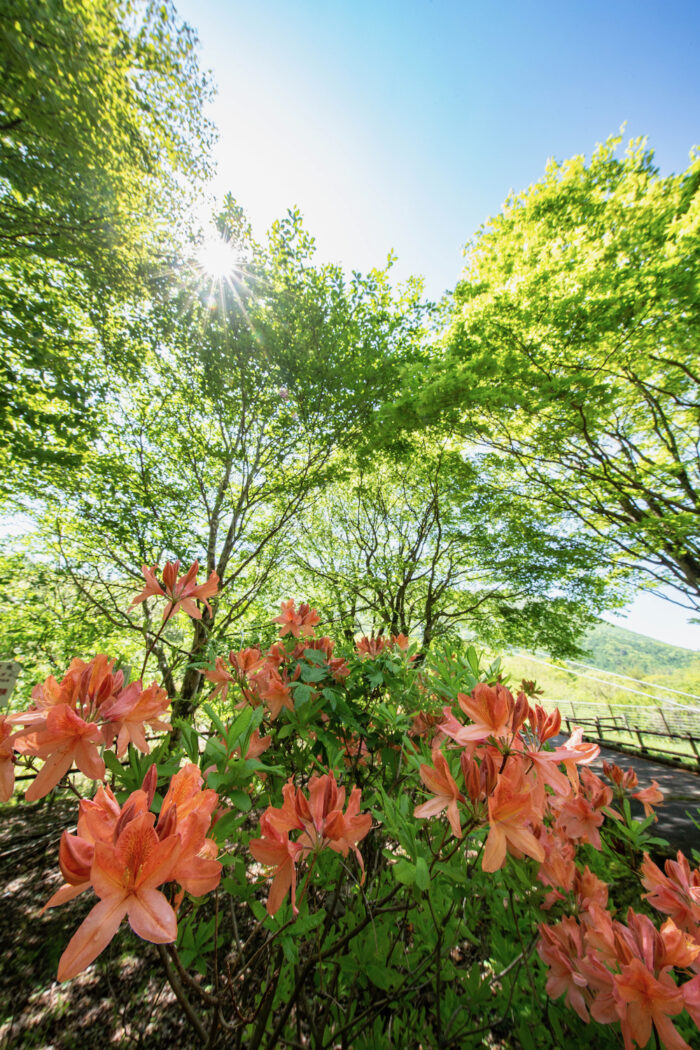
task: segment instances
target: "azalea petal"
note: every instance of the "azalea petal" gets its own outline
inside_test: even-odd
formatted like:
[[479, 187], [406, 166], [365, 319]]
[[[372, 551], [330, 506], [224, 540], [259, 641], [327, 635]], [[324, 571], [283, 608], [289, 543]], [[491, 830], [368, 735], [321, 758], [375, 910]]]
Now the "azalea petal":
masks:
[[156, 886], [172, 879], [172, 872], [181, 848], [181, 841], [179, 835], [174, 834], [158, 842], [149, 854], [143, 865], [138, 877], [138, 890], [139, 894], [144, 890], [154, 890]]
[[537, 860], [543, 862], [545, 858], [545, 851], [541, 844], [530, 831], [524, 828], [520, 828], [508, 827], [505, 832], [508, 840], [511, 844], [524, 853]]
[[8, 802], [12, 796], [14, 785], [14, 765], [12, 760], [0, 760], [0, 802]]
[[444, 796], [439, 796], [425, 802], [414, 809], [414, 816], [422, 818], [436, 815], [442, 812], [448, 805], [449, 799]]
[[260, 838], [249, 841], [249, 849], [255, 859], [265, 866], [275, 866], [284, 864], [289, 856], [288, 850], [286, 844]]
[[31, 802], [43, 797], [54, 787], [58, 784], [61, 779], [69, 770], [73, 761], [73, 751], [62, 751], [47, 758], [41, 770], [24, 795], [26, 801]]
[[175, 913], [163, 893], [153, 889], [139, 889], [137, 893], [130, 896], [128, 902], [128, 917], [129, 923], [136, 934], [145, 940], [155, 943], [166, 943], [173, 942], [177, 936], [177, 921]]
[[95, 905], [71, 939], [60, 959], [57, 976], [59, 981], [69, 980], [87, 967], [109, 943], [117, 931], [127, 910], [126, 894], [121, 897], [112, 897], [101, 901]]
[[486, 841], [482, 861], [482, 870], [489, 872], [494, 872], [502, 867], [505, 861], [506, 853], [506, 839], [502, 829], [498, 827], [492, 827]]
[[220, 862], [206, 858], [196, 857], [187, 861], [181, 867], [177, 867], [174, 872], [175, 880], [188, 892], [197, 897], [205, 895], [215, 889], [220, 880], [222, 867]]
[[115, 847], [111, 843], [99, 841], [95, 845], [95, 849], [90, 876], [91, 882], [96, 893], [100, 898], [109, 899], [122, 890], [126, 893], [124, 886], [124, 863], [117, 855]]
[[[280, 867], [272, 883], [266, 907], [269, 914], [274, 915], [282, 904], [285, 898], [287, 893], [294, 884], [295, 869], [290, 857], [287, 862]], [[293, 892], [292, 899], [293, 908], [296, 914], [296, 908]]]
[[447, 816], [452, 830], [455, 837], [460, 838], [462, 837], [462, 832], [457, 804], [456, 800], [452, 799], [447, 807]]
[[41, 910], [41, 914], [49, 908], [58, 906], [76, 897], [90, 887], [91, 883], [87, 881], [79, 884], [72, 885], [68, 883], [63, 884], [49, 899], [44, 905]]
[[74, 760], [79, 770], [90, 779], [95, 780], [104, 780], [105, 776], [105, 763], [100, 757], [95, 743], [86, 739], [81, 739], [76, 745], [74, 749]]

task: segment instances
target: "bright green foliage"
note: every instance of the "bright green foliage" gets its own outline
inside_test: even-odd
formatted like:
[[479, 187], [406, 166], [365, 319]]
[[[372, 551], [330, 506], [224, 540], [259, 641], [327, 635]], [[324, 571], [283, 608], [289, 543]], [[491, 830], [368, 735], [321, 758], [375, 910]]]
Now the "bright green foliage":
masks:
[[425, 438], [413, 442], [399, 459], [377, 454], [332, 486], [313, 506], [298, 527], [294, 547], [293, 593], [305, 593], [330, 622], [342, 622], [351, 637], [360, 629], [419, 635], [424, 649], [436, 638], [471, 634], [495, 649], [507, 644], [543, 648], [556, 655], [575, 655], [577, 638], [604, 603], [615, 601], [615, 591], [600, 568], [593, 545], [564, 530], [562, 522], [536, 505], [502, 490], [481, 472], [478, 456], [469, 460], [456, 443]]
[[[14, 461], [75, 464], [84, 443], [97, 429], [96, 410], [107, 380], [103, 369], [115, 364], [96, 336], [107, 323], [111, 304], [127, 293], [144, 295], [154, 272], [168, 265], [183, 210], [205, 175], [211, 130], [201, 111], [209, 90], [197, 66], [194, 32], [178, 23], [172, 5], [116, 0], [7, 0], [0, 12], [0, 353], [3, 369], [0, 396], [0, 431]], [[134, 361], [126, 354], [117, 359], [121, 365]]]
[[[216, 895], [179, 894], [176, 945], [158, 953], [192, 1031], [191, 1044], [269, 1050], [311, 1033], [309, 1044], [320, 1049], [427, 1046], [469, 1050], [497, 1045], [508, 1050], [620, 1045], [616, 1013], [585, 1025], [564, 996], [570, 985], [552, 977], [580, 962], [573, 949], [553, 963], [541, 953], [543, 924], [588, 923], [587, 909], [600, 905], [594, 917], [605, 934], [605, 904], [619, 922], [641, 919], [650, 937], [665, 918], [644, 901], [638, 872], [643, 853], [664, 845], [654, 834], [653, 817], [635, 820], [624, 785], [614, 792], [595, 778], [577, 793], [566, 784], [536, 794], [524, 777], [537, 777], [530, 755], [543, 759], [547, 749], [532, 730], [545, 712], [532, 708], [529, 730], [507, 728], [468, 745], [469, 753], [434, 736], [437, 720], [450, 708], [462, 724], [466, 694], [490, 697], [488, 711], [493, 712], [499, 663], [486, 668], [475, 649], [415, 661], [415, 650], [387, 646], [377, 655], [314, 637], [279, 636], [264, 658], [282, 666], [285, 682], [296, 686], [292, 704], [275, 714], [257, 692], [256, 671], [230, 678], [227, 692], [204, 704], [196, 725], [182, 725], [179, 739], [163, 740], [146, 755], [130, 746], [123, 765], [109, 748], [103, 752], [125, 825], [132, 817], [140, 787], [155, 762], [152, 811], [165, 838], [167, 783], [182, 764], [227, 807], [209, 829], [206, 856], [218, 856]], [[514, 834], [512, 810], [529, 799], [527, 813], [549, 848], [541, 864], [513, 843], [497, 869], [486, 863], [490, 840], [506, 822]], [[459, 805], [459, 837], [439, 805], [430, 814], [420, 810], [441, 792], [434, 782], [440, 749]], [[333, 847], [341, 811], [352, 796], [363, 827], [357, 852]], [[289, 814], [289, 791], [315, 797], [313, 807], [287, 834], [263, 827], [265, 818]], [[288, 845], [298, 844], [293, 912], [289, 887], [269, 906]], [[111, 952], [113, 966], [124, 948], [157, 964], [153, 947], [119, 932]], [[578, 800], [589, 830], [567, 826], [556, 814]], [[520, 787], [504, 816], [494, 783], [500, 776]], [[691, 1040], [695, 1027], [679, 1005], [672, 1021]], [[279, 858], [259, 859], [262, 839], [284, 851]], [[693, 974], [676, 961], [675, 976], [688, 988]], [[509, 698], [510, 720], [515, 720], [514, 698], [499, 686], [501, 699]], [[599, 989], [582, 981], [587, 1003]], [[606, 958], [616, 976], [626, 958], [620, 963]], [[186, 992], [173, 976], [173, 964], [186, 984]], [[343, 658], [340, 676], [330, 656]], [[343, 799], [331, 793], [342, 784]]]
[[221, 222], [240, 263], [229, 279], [211, 285], [194, 266], [185, 267], [169, 300], [158, 301], [126, 314], [116, 335], [143, 364], [133, 377], [114, 377], [102, 407], [102, 432], [85, 457], [80, 473], [65, 472], [55, 486], [44, 486], [46, 541], [52, 559], [67, 560], [73, 580], [93, 580], [86, 592], [96, 615], [141, 638], [155, 626], [142, 607], [127, 614], [125, 597], [140, 589], [140, 568], [177, 556], [187, 566], [196, 558], [222, 581], [213, 618], [184, 628], [178, 619], [169, 624], [156, 652], [168, 692], [190, 706], [201, 685], [201, 666], [220, 631], [255, 619], [267, 587], [279, 601], [279, 568], [287, 556], [290, 527], [300, 520], [312, 496], [342, 471], [341, 450], [370, 435], [375, 403], [387, 398], [397, 367], [414, 359], [422, 343], [424, 310], [417, 285], [396, 294], [384, 270], [346, 280], [338, 268], [313, 264], [313, 245], [296, 212], [274, 226], [267, 246], [256, 245], [239, 209], [230, 199]]
[[697, 331], [700, 318], [700, 158], [679, 176], [660, 177], [643, 142], [632, 143], [622, 158], [615, 155], [619, 137], [599, 146], [588, 164], [579, 156], [562, 164], [550, 163], [542, 180], [506, 202], [502, 213], [485, 226], [468, 248], [466, 271], [456, 290], [444, 356], [433, 361], [432, 382], [411, 388], [410, 401], [419, 420], [440, 418], [493, 450], [492, 467], [506, 471], [521, 493], [578, 519], [622, 566], [678, 588], [695, 607], [700, 603], [699, 498], [698, 446], [700, 413]]
[[[139, 639], [129, 635], [117, 621], [94, 615], [94, 602], [103, 600], [107, 594], [95, 579], [87, 580], [71, 574], [45, 559], [36, 560], [25, 554], [17, 553], [12, 556], [0, 556], [0, 660], [18, 660], [23, 668], [13, 696], [13, 704], [27, 703], [34, 684], [52, 674], [61, 674], [75, 654], [88, 658], [106, 645], [121, 665], [135, 665], [139, 657], [143, 658]], [[92, 602], [82, 590], [88, 583]]]

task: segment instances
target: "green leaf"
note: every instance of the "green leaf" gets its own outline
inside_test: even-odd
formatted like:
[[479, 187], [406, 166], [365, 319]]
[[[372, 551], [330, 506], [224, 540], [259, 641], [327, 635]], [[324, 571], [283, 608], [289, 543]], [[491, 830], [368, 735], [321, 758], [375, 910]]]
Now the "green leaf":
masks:
[[405, 859], [401, 859], [392, 866], [392, 869], [395, 879], [399, 882], [406, 885], [413, 885], [416, 880], [417, 874], [416, 866]]
[[415, 882], [419, 889], [426, 891], [429, 889], [430, 883], [430, 875], [427, 863], [423, 857], [419, 857], [416, 862], [415, 871]]

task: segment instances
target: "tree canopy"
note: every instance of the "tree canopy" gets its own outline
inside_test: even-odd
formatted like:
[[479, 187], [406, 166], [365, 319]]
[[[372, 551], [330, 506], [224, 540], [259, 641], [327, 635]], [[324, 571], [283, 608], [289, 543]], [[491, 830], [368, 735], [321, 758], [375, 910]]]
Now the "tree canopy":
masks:
[[[202, 112], [209, 88], [197, 65], [195, 33], [178, 22], [171, 3], [139, 3], [129, 0], [49, 0], [39, 5], [10, 0], [0, 10], [0, 345], [0, 430], [6, 455], [11, 455], [16, 470], [24, 463], [75, 463], [86, 439], [96, 431], [96, 409], [107, 381], [100, 363], [109, 344], [97, 336], [108, 324], [113, 301], [152, 294], [152, 280], [171, 263], [177, 231], [208, 169], [211, 128]], [[107, 356], [106, 368], [126, 363]]]
[[700, 158], [694, 156], [685, 173], [661, 177], [644, 142], [632, 142], [623, 156], [618, 156], [619, 136], [598, 147], [588, 163], [580, 156], [560, 164], [551, 161], [542, 180], [506, 201], [502, 213], [483, 227], [468, 248], [466, 270], [455, 291], [442, 351], [432, 357], [429, 382], [410, 375], [394, 421], [422, 424], [437, 421], [491, 450], [491, 468], [509, 473], [514, 491], [577, 519], [619, 565], [653, 583], [672, 585], [690, 607], [700, 608], [700, 378], [696, 335], [700, 316]]
[[169, 294], [123, 312], [111, 337], [129, 345], [141, 362], [140, 370], [123, 377], [113, 375], [103, 406], [100, 432], [87, 450], [79, 473], [65, 471], [33, 496], [33, 512], [42, 503], [46, 551], [63, 567], [82, 604], [106, 623], [145, 640], [152, 636], [148, 608], [125, 612], [125, 598], [138, 584], [142, 568], [175, 556], [188, 565], [195, 559], [220, 578], [220, 590], [211, 615], [193, 623], [190, 639], [173, 623], [155, 651], [170, 695], [180, 694], [182, 712], [190, 710], [201, 684], [201, 670], [227, 630], [255, 619], [260, 610], [281, 599], [279, 569], [286, 556], [292, 524], [298, 527], [313, 497], [344, 470], [344, 458], [355, 445], [370, 440], [375, 407], [388, 397], [397, 371], [421, 352], [427, 310], [415, 282], [396, 292], [385, 269], [347, 278], [339, 268], [314, 262], [314, 245], [296, 211], [274, 225], [266, 244], [256, 243], [240, 209], [231, 198], [218, 220], [236, 264], [227, 278], [213, 282], [195, 266], [183, 264]]
[[436, 638], [459, 639], [469, 635], [497, 650], [505, 645], [543, 648], [557, 656], [572, 655], [578, 650], [577, 639], [604, 605], [615, 602], [615, 590], [601, 568], [592, 544], [565, 532], [560, 521], [526, 500], [515, 498], [482, 471], [478, 456], [469, 457], [458, 444], [423, 434], [399, 457], [376, 455], [343, 477], [318, 498], [297, 527], [293, 549], [295, 593], [304, 594], [332, 622], [341, 622], [350, 637], [369, 630], [417, 636], [425, 652]]

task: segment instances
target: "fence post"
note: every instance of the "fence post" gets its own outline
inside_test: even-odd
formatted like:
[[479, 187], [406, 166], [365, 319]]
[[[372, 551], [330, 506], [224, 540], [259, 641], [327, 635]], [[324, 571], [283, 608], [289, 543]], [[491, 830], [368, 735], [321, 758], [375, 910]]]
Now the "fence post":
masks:
[[667, 732], [671, 735], [671, 730], [661, 707], [657, 707], [657, 710], [665, 727]]
[[643, 742], [642, 733], [640, 729], [636, 727], [635, 731], [639, 741], [640, 749], [642, 752], [646, 752], [646, 748]]
[[700, 767], [700, 752], [699, 752], [694, 738], [689, 734], [688, 734], [687, 738], [692, 748], [696, 758], [696, 761]]

